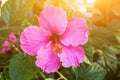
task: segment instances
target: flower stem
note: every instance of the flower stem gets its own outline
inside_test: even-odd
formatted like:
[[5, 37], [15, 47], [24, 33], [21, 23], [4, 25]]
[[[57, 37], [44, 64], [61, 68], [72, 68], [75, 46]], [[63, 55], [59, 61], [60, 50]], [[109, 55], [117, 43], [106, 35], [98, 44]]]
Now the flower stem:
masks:
[[61, 79], [68, 80], [64, 75], [63, 77], [63, 73], [62, 75], [59, 71], [56, 72], [59, 74], [60, 78], [56, 79], [59, 80]]
[[12, 43], [12, 45], [17, 52], [20, 53], [22, 52], [16, 47], [14, 43]]

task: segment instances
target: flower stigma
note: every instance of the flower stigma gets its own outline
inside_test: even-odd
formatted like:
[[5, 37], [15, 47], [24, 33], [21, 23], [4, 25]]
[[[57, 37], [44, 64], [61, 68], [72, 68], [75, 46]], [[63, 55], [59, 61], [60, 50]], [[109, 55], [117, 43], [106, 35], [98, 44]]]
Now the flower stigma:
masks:
[[51, 39], [53, 46], [53, 51], [55, 54], [59, 54], [60, 56], [61, 52], [62, 54], [63, 48], [59, 40], [59, 38], [60, 36], [54, 33], [53, 33], [51, 37]]

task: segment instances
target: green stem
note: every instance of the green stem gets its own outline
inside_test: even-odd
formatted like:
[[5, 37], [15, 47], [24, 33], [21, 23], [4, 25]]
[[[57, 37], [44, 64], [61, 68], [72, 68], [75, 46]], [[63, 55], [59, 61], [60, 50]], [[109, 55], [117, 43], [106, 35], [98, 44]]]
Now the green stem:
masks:
[[40, 73], [41, 75], [45, 80], [46, 76], [41, 72]]
[[63, 77], [63, 73], [62, 75], [59, 71], [56, 72], [59, 74], [60, 78], [56, 79], [59, 80], [61, 79], [68, 80], [64, 75]]
[[14, 43], [12, 43], [12, 45], [17, 52], [20, 53], [22, 52], [16, 47]]

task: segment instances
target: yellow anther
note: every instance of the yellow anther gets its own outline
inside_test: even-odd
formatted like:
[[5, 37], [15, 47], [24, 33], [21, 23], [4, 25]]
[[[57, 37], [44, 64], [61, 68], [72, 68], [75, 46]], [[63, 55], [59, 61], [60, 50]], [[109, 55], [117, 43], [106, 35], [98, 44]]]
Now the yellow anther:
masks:
[[60, 43], [58, 42], [59, 43], [55, 43], [53, 46], [53, 52], [56, 54], [61, 54], [63, 50], [63, 49]]

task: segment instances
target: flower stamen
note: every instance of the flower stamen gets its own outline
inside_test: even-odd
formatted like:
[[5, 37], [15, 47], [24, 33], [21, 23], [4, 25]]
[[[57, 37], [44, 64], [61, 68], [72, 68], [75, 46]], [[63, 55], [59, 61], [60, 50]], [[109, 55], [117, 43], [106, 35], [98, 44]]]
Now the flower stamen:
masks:
[[56, 42], [53, 46], [53, 52], [56, 54], [61, 54], [63, 50], [63, 49], [61, 45], [59, 41], [57, 44]]
[[59, 36], [53, 33], [53, 34], [51, 38], [53, 46], [53, 51], [55, 54], [59, 54], [60, 55], [62, 53], [63, 49], [61, 44], [59, 40]]

